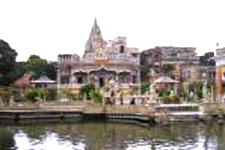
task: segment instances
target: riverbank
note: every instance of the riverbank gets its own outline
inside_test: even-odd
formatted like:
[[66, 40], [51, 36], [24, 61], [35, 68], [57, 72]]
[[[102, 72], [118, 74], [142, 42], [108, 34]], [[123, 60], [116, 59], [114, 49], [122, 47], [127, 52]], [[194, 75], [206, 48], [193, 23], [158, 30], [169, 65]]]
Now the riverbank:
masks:
[[26, 120], [30, 121], [35, 120], [58, 120], [60, 121], [78, 119], [88, 120], [90, 119], [101, 120], [134, 121], [151, 125], [156, 123], [161, 124], [168, 124], [171, 122], [193, 122], [206, 121], [218, 119], [218, 116], [214, 113], [205, 113], [202, 110], [209, 110], [207, 106], [213, 106], [208, 104], [200, 105], [205, 107], [201, 110], [198, 104], [187, 104], [151, 105], [147, 106], [141, 105], [111, 105], [107, 106], [80, 103], [73, 104], [75, 103], [44, 103], [38, 105], [26, 107], [21, 106], [17, 107], [5, 107], [4, 109], [0, 109], [0, 121], [15, 121], [17, 122]]

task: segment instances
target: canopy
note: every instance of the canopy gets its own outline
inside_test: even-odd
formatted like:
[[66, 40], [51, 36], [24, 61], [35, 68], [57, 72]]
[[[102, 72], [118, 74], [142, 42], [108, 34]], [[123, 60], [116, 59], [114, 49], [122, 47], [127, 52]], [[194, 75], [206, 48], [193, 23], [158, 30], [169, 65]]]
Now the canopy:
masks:
[[31, 81], [31, 83], [41, 83], [39, 84], [43, 83], [44, 84], [55, 83], [55, 81], [50, 79], [46, 76], [42, 76], [36, 80]]
[[179, 83], [179, 81], [169, 78], [171, 77], [165, 76], [163, 76], [154, 81], [154, 83], [175, 83], [173, 84], [178, 83]]

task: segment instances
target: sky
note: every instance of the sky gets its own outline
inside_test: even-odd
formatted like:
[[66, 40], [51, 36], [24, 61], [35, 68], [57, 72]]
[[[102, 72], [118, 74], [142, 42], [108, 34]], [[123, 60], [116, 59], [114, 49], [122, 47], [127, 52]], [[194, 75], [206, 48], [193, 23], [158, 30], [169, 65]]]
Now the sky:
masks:
[[225, 8], [225, 0], [0, 0], [0, 39], [4, 40], [10, 44], [10, 46], [18, 52], [17, 61], [26, 61], [30, 55], [34, 54], [40, 56], [45, 59], [53, 61], [57, 60], [57, 54], [77, 54], [82, 56], [84, 52], [86, 42], [94, 22], [95, 16], [101, 30], [104, 40], [111, 40], [118, 36], [127, 36], [127, 46], [139, 48], [140, 51], [157, 46], [196, 47], [198, 55], [202, 55], [206, 52], [213, 51], [217, 48], [216, 43], [219, 43], [219, 47], [225, 47]]

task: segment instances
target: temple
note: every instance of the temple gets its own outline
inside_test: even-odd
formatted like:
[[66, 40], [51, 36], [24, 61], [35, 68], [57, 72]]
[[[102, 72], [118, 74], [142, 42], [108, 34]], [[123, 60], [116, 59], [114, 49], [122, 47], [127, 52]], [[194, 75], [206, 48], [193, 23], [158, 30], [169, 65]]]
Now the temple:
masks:
[[95, 18], [94, 24], [92, 28], [88, 39], [85, 45], [85, 49], [83, 57], [81, 57], [76, 54], [68, 54], [58, 55], [58, 69], [57, 86], [59, 91], [65, 89], [69, 89], [73, 91], [73, 93], [78, 93], [81, 87], [86, 84], [92, 83], [97, 87], [106, 91], [109, 86], [113, 87], [114, 92], [122, 91], [125, 93], [130, 91], [130, 92], [138, 94], [140, 91], [140, 68], [139, 53], [137, 48], [131, 48], [127, 47], [126, 37], [118, 37], [113, 40], [105, 41], [102, 36], [101, 31], [97, 23], [97, 21]]

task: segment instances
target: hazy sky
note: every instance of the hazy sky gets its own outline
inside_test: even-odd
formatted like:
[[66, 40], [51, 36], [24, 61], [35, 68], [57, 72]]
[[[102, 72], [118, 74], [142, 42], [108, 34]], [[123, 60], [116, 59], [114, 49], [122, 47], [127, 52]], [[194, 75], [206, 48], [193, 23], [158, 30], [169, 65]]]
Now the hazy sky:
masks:
[[94, 18], [96, 17], [104, 39], [109, 40], [113, 39], [118, 36], [126, 36], [128, 46], [133, 47], [137, 47], [140, 51], [157, 46], [184, 46], [196, 47], [199, 54], [209, 51], [215, 51], [217, 41], [221, 47], [225, 47], [225, 1], [211, 0], [0, 0], [0, 38], [8, 42], [19, 54], [16, 60], [26, 60], [32, 54], [36, 54], [49, 60], [56, 60], [58, 54], [65, 54], [76, 53], [81, 56], [84, 51], [85, 45], [94, 22]]

